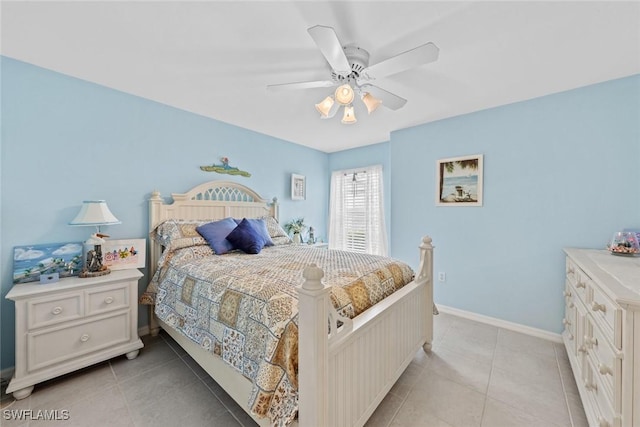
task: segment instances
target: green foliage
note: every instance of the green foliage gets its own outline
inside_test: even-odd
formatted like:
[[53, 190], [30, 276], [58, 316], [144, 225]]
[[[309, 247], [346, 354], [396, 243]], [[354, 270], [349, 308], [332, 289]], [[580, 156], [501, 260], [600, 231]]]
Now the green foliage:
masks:
[[304, 218], [296, 218], [284, 224], [284, 228], [286, 232], [290, 234], [293, 233], [300, 233], [302, 232], [306, 229], [306, 225], [304, 223]]

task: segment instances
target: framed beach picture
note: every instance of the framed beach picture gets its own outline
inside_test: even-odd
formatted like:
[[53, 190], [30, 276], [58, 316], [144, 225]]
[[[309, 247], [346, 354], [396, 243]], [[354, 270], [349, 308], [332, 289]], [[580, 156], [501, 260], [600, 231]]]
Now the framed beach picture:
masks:
[[72, 242], [68, 243], [41, 244], [26, 246], [20, 246], [14, 247], [13, 270], [13, 284], [39, 281], [41, 275], [57, 274], [60, 278], [64, 277], [75, 276], [82, 270], [83, 264], [83, 242]]
[[296, 174], [292, 174], [291, 183], [291, 196], [292, 200], [306, 200], [306, 180], [305, 176]]
[[107, 240], [102, 244], [103, 264], [112, 270], [132, 269], [145, 267], [146, 251], [146, 239], [123, 239], [121, 240]]
[[437, 161], [436, 170], [436, 205], [445, 206], [482, 206], [483, 202], [483, 154], [443, 159]]

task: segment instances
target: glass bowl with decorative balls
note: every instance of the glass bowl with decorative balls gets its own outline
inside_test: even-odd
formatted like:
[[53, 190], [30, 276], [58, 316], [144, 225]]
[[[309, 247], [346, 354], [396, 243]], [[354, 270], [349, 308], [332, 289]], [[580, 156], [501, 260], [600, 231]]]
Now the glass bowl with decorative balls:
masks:
[[637, 233], [623, 231], [614, 233], [613, 237], [607, 248], [611, 254], [622, 256], [636, 256], [640, 255], [640, 246]]

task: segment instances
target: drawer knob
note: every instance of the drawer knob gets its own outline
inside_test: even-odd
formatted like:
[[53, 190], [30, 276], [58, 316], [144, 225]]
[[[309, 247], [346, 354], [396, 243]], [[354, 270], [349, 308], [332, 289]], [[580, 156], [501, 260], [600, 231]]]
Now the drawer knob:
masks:
[[576, 285], [577, 288], [586, 288], [586, 283], [579, 281], [578, 282]]
[[80, 341], [83, 342], [87, 342], [90, 338], [91, 337], [87, 334], [83, 334], [80, 338]]
[[54, 315], [58, 315], [63, 312], [63, 308], [59, 306], [57, 306], [53, 308], [51, 312]]
[[593, 301], [591, 307], [594, 312], [601, 311], [604, 313], [606, 313], [606, 307], [604, 304], [600, 304], [595, 301]]
[[590, 347], [597, 346], [598, 344], [598, 342], [597, 338], [591, 337], [587, 335], [584, 336], [584, 341], [587, 346]]
[[610, 427], [610, 423], [605, 419], [601, 417], [598, 417], [597, 422], [598, 420], [598, 426], [601, 427]]
[[582, 353], [586, 353], [587, 351], [584, 345], [583, 345], [579, 347], [578, 350], [578, 351]]
[[110, 304], [114, 302], [114, 298], [110, 296], [106, 298], [105, 298], [104, 302], [106, 303], [104, 304]]
[[574, 308], [575, 306], [576, 305], [572, 302], [570, 302], [568, 306], [570, 308]]
[[602, 363], [600, 363], [598, 367], [600, 374], [605, 375], [613, 375], [613, 370], [609, 367]]
[[568, 326], [566, 325], [571, 325], [571, 323], [568, 319], [564, 318], [562, 321], [563, 325]]
[[571, 297], [571, 295], [572, 295], [570, 291], [566, 290], [563, 293], [564, 296], [567, 297]]
[[597, 384], [595, 383], [591, 383], [587, 381], [586, 380], [584, 384], [586, 389], [590, 391], [597, 391]]

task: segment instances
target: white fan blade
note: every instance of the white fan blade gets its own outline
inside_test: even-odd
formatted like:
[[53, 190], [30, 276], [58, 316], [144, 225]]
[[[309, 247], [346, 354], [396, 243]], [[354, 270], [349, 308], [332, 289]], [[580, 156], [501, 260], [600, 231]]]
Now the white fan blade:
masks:
[[392, 110], [398, 110], [406, 104], [407, 100], [399, 96], [389, 92], [376, 86], [368, 84], [360, 87], [363, 92], [368, 92], [375, 97], [381, 100], [383, 106]]
[[381, 78], [421, 65], [436, 61], [439, 54], [439, 49], [434, 43], [427, 43], [378, 63], [364, 69], [360, 74], [359, 81], [365, 82]]
[[326, 80], [328, 81], [314, 81], [300, 82], [280, 84], [270, 85], [267, 86], [267, 89], [271, 91], [279, 91], [292, 90], [305, 89], [327, 87], [331, 87], [336, 85], [336, 83], [332, 81]]
[[317, 25], [308, 29], [308, 32], [312, 37], [329, 64], [335, 73], [342, 76], [346, 76], [351, 73], [351, 68], [342, 46], [333, 28], [319, 25]]

